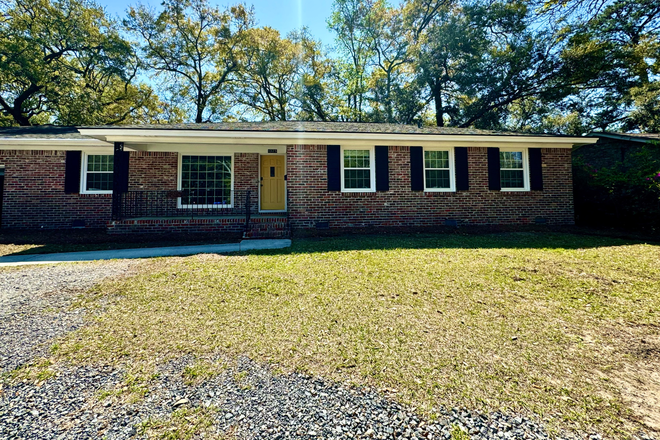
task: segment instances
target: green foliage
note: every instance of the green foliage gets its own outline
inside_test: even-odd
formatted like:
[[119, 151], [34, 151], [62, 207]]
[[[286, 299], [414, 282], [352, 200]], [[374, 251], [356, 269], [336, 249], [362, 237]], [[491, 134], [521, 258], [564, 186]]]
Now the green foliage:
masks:
[[611, 167], [597, 168], [579, 158], [574, 161], [574, 178], [576, 213], [580, 222], [587, 225], [606, 226], [641, 229], [648, 231], [657, 231], [660, 226], [660, 145], [649, 145], [631, 154], [625, 160]]
[[0, 3], [0, 116], [0, 124], [27, 125], [51, 122], [85, 124], [106, 124], [127, 123], [149, 119], [157, 115], [157, 99], [149, 87], [134, 84], [137, 68], [137, 58], [129, 42], [123, 39], [116, 30], [116, 24], [106, 16], [102, 8], [89, 0], [5, 0]]
[[[206, 0], [165, 0], [157, 9], [142, 5], [129, 8], [120, 28], [93, 0], [0, 0], [0, 126], [52, 123], [65, 124], [109, 124], [193, 121], [197, 123], [226, 120], [305, 120], [381, 122], [481, 128], [579, 135], [594, 129], [660, 131], [660, 0], [405, 0], [395, 5], [385, 0], [335, 0], [327, 25], [336, 37], [335, 48], [325, 48], [304, 28], [283, 36], [270, 27], [255, 27], [253, 10], [241, 5], [220, 9]], [[153, 83], [143, 84], [137, 79], [148, 75]], [[137, 41], [128, 41], [122, 32], [132, 35]]]
[[246, 63], [246, 41], [248, 30], [253, 24], [253, 12], [242, 5], [234, 6], [222, 11], [205, 0], [166, 0], [162, 5], [162, 10], [157, 12], [143, 5], [130, 8], [124, 24], [127, 30], [140, 39], [141, 49], [148, 69], [155, 71], [162, 87], [167, 90], [171, 103], [198, 123], [215, 120], [225, 115], [232, 103], [227, 94], [230, 83], [236, 80], [236, 74]]
[[628, 130], [659, 131], [658, 111], [660, 106], [660, 0], [615, 0], [595, 9], [592, 18], [587, 21], [579, 17], [568, 20], [568, 43], [563, 55], [573, 72], [577, 89], [573, 96], [575, 101], [589, 103], [580, 109], [585, 126], [605, 130]]

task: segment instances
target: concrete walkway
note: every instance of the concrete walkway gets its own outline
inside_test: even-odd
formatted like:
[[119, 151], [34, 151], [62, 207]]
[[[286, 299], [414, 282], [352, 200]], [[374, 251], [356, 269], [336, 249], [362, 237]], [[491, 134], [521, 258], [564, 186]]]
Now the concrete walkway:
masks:
[[16, 255], [0, 257], [0, 266], [13, 266], [37, 264], [50, 264], [68, 262], [80, 262], [101, 260], [146, 258], [189, 255], [204, 253], [227, 253], [253, 250], [276, 249], [291, 247], [291, 239], [264, 239], [262, 240], [244, 240], [239, 243], [205, 245], [126, 249], [61, 253]]

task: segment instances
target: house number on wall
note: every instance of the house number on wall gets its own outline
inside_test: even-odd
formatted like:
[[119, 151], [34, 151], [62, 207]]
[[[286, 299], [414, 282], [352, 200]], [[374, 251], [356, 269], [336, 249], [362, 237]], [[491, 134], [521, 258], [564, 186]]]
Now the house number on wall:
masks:
[[268, 149], [268, 153], [277, 153], [277, 149]]

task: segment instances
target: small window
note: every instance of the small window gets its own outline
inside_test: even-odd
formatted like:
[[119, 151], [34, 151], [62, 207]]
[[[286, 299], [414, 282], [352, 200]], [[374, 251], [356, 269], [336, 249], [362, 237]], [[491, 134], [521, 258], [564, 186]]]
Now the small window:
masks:
[[451, 150], [424, 150], [424, 167], [425, 191], [435, 192], [450, 191], [455, 191], [455, 181], [453, 169], [453, 155]]
[[527, 152], [524, 150], [500, 150], [500, 177], [501, 189], [507, 191], [522, 191], [529, 190], [528, 180]]
[[190, 206], [199, 206], [209, 208], [215, 208], [228, 207], [232, 205], [232, 156], [182, 155], [181, 160], [181, 189], [185, 195], [181, 197], [181, 205]]
[[88, 193], [97, 194], [112, 193], [114, 164], [114, 155], [99, 155], [85, 154], [82, 163], [83, 172], [82, 173], [82, 193]]
[[373, 149], [343, 149], [342, 156], [342, 191], [347, 192], [371, 192], [375, 191], [375, 187], [374, 158]]

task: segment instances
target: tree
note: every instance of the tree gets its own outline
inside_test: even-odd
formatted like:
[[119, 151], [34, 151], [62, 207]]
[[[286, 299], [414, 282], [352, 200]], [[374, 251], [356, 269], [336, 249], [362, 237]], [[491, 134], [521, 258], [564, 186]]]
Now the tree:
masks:
[[271, 121], [280, 120], [285, 121], [291, 119], [293, 111], [296, 87], [300, 79], [302, 56], [302, 49], [300, 43], [289, 38], [281, 38], [279, 32], [269, 27], [250, 29], [247, 38], [246, 49], [249, 53], [247, 63], [241, 74], [237, 96], [238, 102], [248, 107]]
[[154, 71], [167, 86], [171, 101], [190, 106], [189, 112], [196, 123], [214, 120], [226, 113], [232, 104], [226, 100], [226, 93], [231, 83], [237, 79], [237, 75], [245, 61], [244, 51], [247, 34], [253, 23], [253, 11], [241, 5], [231, 7], [223, 11], [210, 5], [207, 0], [164, 0], [162, 12], [158, 13], [143, 6], [130, 8], [124, 26], [142, 40], [142, 50], [147, 66]]
[[376, 16], [386, 8], [385, 0], [336, 0], [333, 4], [333, 11], [328, 23], [329, 28], [335, 32], [338, 49], [345, 59], [339, 61], [345, 93], [345, 105], [341, 115], [347, 120], [360, 122], [366, 119], [367, 87], [368, 68], [374, 53], [373, 46], [374, 30]]
[[103, 9], [91, 2], [82, 0], [1, 0], [0, 9], [0, 112], [3, 116], [0, 120], [20, 125], [53, 122], [72, 122], [65, 114], [73, 114], [76, 108], [84, 108], [86, 120], [101, 124], [129, 122], [137, 114], [152, 114], [155, 97], [150, 89], [134, 84], [136, 72], [127, 66], [135, 65], [136, 57], [131, 45], [114, 30], [114, 23], [105, 16]]
[[660, 77], [660, 0], [615, 0], [604, 6], [597, 15], [585, 22], [573, 22], [568, 29], [569, 42], [563, 54], [564, 58], [569, 59], [575, 74], [585, 78], [576, 94], [578, 100], [589, 104], [581, 115], [585, 126], [606, 130], [631, 130], [660, 131]]
[[321, 44], [310, 36], [307, 29], [303, 28], [295, 37], [301, 47], [302, 60], [300, 78], [296, 91], [296, 98], [299, 103], [300, 107], [297, 117], [301, 120], [312, 121], [316, 120], [325, 121], [334, 121], [338, 119], [342, 103], [341, 95], [343, 95], [340, 84], [340, 76], [336, 60], [328, 56]]
[[414, 48], [418, 80], [427, 87], [429, 99], [434, 104], [435, 122], [436, 126], [445, 126], [445, 116], [451, 125], [458, 125], [459, 103], [459, 95], [463, 92], [460, 85], [467, 83], [466, 75], [468, 71], [478, 66], [485, 53], [488, 44], [483, 29], [471, 24], [470, 17], [461, 7], [443, 7], [433, 18], [425, 32], [421, 33]]
[[[411, 62], [410, 40], [410, 32], [406, 24], [401, 10], [387, 7], [374, 10], [371, 28], [367, 31], [371, 34], [372, 48], [374, 55], [372, 81], [373, 98], [372, 105], [375, 115], [371, 118], [386, 122], [411, 121], [415, 116], [418, 110], [410, 114], [410, 110], [416, 108], [404, 105], [396, 105], [404, 102], [409, 103], [401, 92], [405, 89], [402, 84], [414, 76], [406, 75], [405, 66]], [[404, 110], [403, 118], [398, 118], [397, 110]], [[382, 112], [382, 117], [378, 114]]]

